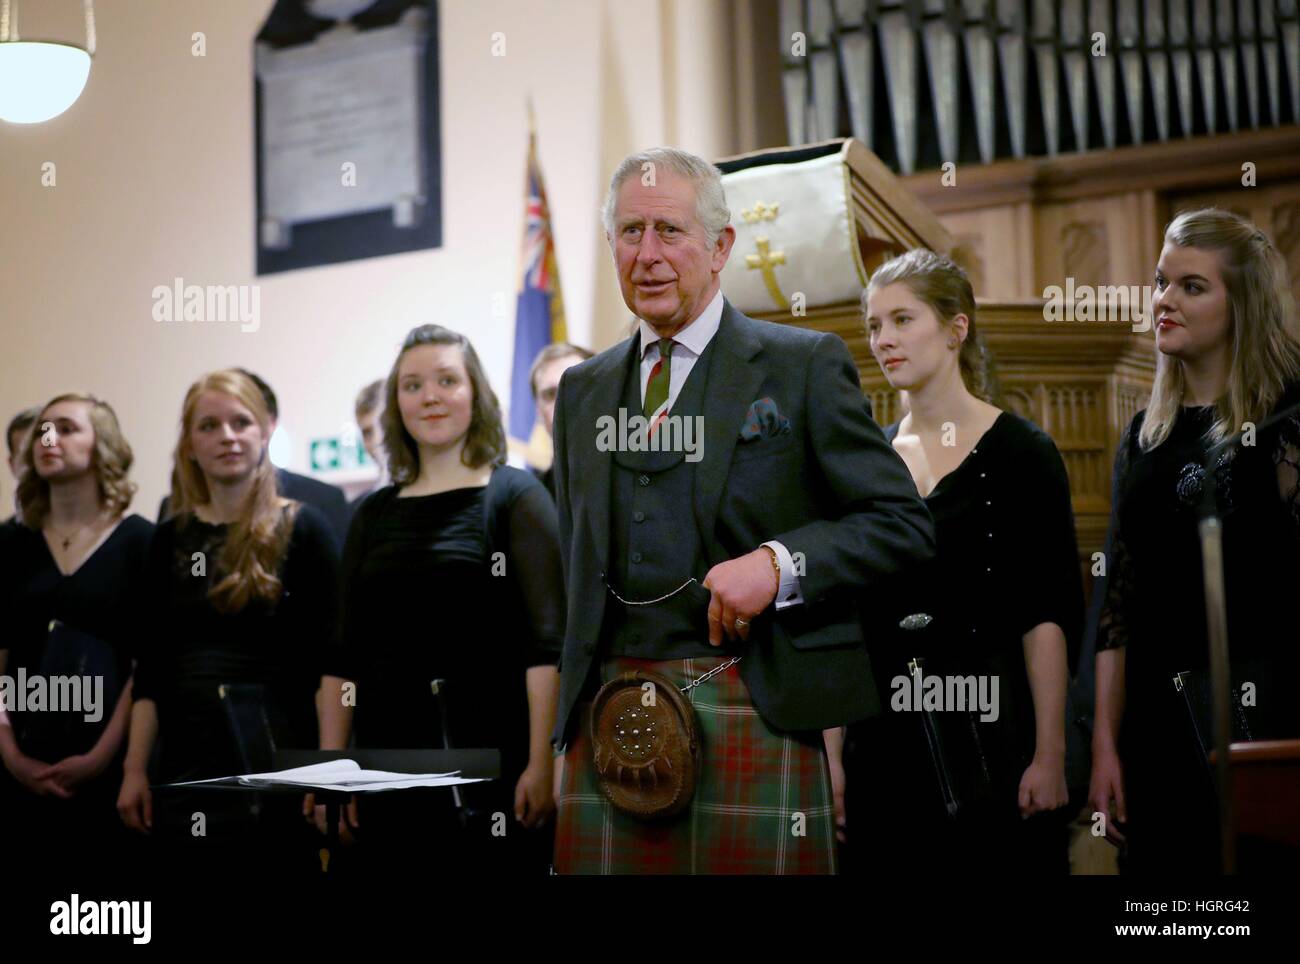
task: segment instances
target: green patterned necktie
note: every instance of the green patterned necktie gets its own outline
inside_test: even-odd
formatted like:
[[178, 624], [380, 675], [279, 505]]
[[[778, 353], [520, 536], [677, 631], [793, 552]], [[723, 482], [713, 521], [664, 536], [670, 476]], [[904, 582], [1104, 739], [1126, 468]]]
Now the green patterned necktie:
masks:
[[658, 343], [660, 356], [651, 371], [647, 382], [643, 406], [643, 413], [648, 420], [667, 403], [669, 395], [671, 360], [671, 353], [674, 342], [669, 338], [661, 338]]

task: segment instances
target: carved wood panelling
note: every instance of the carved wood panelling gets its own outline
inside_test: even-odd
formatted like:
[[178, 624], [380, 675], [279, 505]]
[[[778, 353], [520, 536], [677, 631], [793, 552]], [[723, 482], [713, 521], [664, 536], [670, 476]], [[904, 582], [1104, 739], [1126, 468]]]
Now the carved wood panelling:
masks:
[[954, 234], [954, 246], [950, 254], [951, 258], [965, 271], [973, 289], [981, 292], [987, 290], [987, 280], [985, 270], [985, 261], [983, 253], [983, 237], [978, 234]]
[[1287, 262], [1293, 290], [1300, 300], [1300, 201], [1290, 201], [1273, 207], [1273, 235], [1275, 243]]
[[1098, 286], [1108, 283], [1107, 237], [1104, 225], [1097, 220], [1067, 222], [1061, 230], [1059, 242], [1062, 252], [1062, 260], [1067, 276], [1073, 276], [1076, 285], [1084, 284]]

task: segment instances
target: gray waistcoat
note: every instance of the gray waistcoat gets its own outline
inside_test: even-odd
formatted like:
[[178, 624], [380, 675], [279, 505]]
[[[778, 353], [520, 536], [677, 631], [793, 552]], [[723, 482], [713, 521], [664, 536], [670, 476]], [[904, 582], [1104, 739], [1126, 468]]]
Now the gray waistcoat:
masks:
[[[681, 448], [677, 451], [613, 452], [611, 536], [607, 581], [625, 600], [640, 601], [656, 599], [672, 591], [693, 575], [698, 581], [665, 601], [643, 606], [626, 606], [607, 593], [602, 653], [656, 659], [721, 655], [721, 650], [708, 645], [708, 593], [701, 584], [708, 570], [692, 507], [696, 462], [687, 461]], [[702, 413], [715, 337], [694, 365], [669, 415], [692, 418]], [[639, 359], [635, 357], [625, 382], [621, 405], [631, 414], [641, 414]]]

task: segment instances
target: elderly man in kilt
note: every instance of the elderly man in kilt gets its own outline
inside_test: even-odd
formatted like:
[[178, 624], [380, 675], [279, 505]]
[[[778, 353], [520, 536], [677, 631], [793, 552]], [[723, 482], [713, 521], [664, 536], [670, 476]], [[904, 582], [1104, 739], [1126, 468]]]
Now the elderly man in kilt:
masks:
[[[559, 873], [834, 873], [836, 860], [834, 814], [821, 731], [880, 711], [858, 613], [859, 594], [874, 580], [933, 553], [932, 522], [904, 464], [873, 421], [850, 354], [838, 336], [748, 318], [723, 299], [719, 279], [735, 238], [717, 168], [688, 153], [661, 147], [625, 158], [612, 178], [603, 216], [624, 299], [640, 323], [632, 337], [563, 374], [555, 413], [555, 482], [568, 601], [555, 745], [564, 755], [554, 866]], [[605, 694], [630, 671], [653, 674], [610, 725], [604, 715]], [[693, 730], [640, 713], [641, 707], [684, 707]], [[689, 732], [695, 760], [668, 754]], [[612, 426], [649, 425], [638, 438]], [[655, 685], [670, 685], [676, 692], [655, 696]], [[684, 789], [672, 782], [693, 773]]]

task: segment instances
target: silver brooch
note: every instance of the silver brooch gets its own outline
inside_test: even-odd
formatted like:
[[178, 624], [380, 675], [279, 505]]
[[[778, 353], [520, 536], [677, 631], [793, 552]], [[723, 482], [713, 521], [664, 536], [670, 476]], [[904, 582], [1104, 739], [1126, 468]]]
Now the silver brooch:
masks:
[[[1183, 504], [1190, 507], [1196, 507], [1199, 503], [1204, 487], [1205, 471], [1200, 463], [1188, 462], [1180, 471], [1176, 486], [1176, 493]], [[1222, 509], [1231, 509], [1233, 505], [1230, 470], [1233, 459], [1234, 450], [1230, 449], [1223, 452], [1215, 463], [1215, 481], [1217, 502]]]

